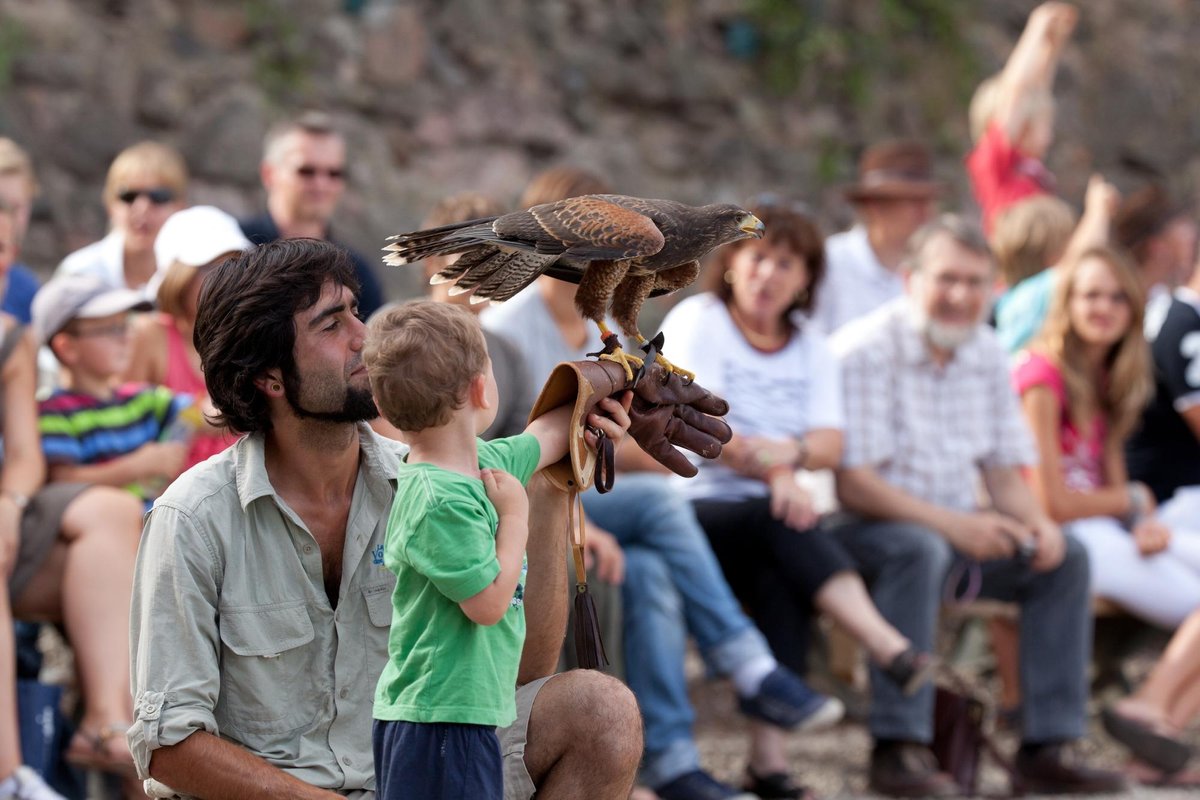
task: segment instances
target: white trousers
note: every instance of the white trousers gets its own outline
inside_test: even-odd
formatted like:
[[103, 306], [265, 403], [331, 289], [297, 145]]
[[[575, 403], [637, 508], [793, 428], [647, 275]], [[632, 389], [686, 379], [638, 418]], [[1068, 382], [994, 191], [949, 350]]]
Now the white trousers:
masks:
[[1150, 556], [1141, 556], [1132, 535], [1121, 522], [1109, 516], [1077, 520], [1068, 524], [1066, 529], [1088, 550], [1091, 566], [1092, 593], [1096, 596], [1111, 600], [1133, 615], [1167, 629], [1174, 629], [1193, 611], [1200, 607], [1200, 490], [1194, 496], [1175, 505], [1175, 497], [1159, 509], [1159, 517], [1172, 531], [1170, 543], [1165, 550]]

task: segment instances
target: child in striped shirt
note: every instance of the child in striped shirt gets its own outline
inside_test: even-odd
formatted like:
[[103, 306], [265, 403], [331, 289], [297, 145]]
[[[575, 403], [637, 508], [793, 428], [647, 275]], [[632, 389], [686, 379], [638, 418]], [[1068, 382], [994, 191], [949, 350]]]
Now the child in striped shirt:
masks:
[[110, 287], [96, 276], [76, 275], [57, 277], [41, 288], [32, 305], [33, 326], [40, 343], [50, 347], [68, 375], [70, 388], [57, 390], [39, 404], [39, 426], [50, 480], [127, 487], [149, 504], [181, 472], [193, 426], [189, 417], [196, 415], [188, 395], [176, 395], [164, 387], [119, 382], [130, 360], [129, 317], [132, 312], [149, 310], [150, 306], [137, 291]]

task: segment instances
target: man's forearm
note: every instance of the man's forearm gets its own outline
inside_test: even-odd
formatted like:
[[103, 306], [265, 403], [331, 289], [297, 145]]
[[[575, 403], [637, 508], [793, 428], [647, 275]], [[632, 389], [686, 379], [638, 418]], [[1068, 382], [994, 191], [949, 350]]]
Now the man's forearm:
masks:
[[527, 545], [528, 570], [524, 594], [526, 618], [526, 634], [518, 675], [518, 684], [524, 684], [555, 673], [565, 633], [568, 610], [566, 562], [567, 522], [566, 518], [567, 494], [556, 489], [539, 472], [529, 483], [530, 518]]
[[983, 470], [983, 479], [994, 509], [1021, 522], [1031, 525], [1048, 520], [1048, 516], [1016, 468], [1008, 467], [1001, 467]]
[[179, 793], [209, 800], [247, 800], [266, 797], [286, 797], [304, 800], [328, 800], [341, 797], [337, 793], [306, 784], [240, 747], [204, 731], [197, 731], [175, 745], [163, 747], [153, 751], [149, 767], [151, 776]]
[[839, 501], [844, 508], [862, 516], [876, 519], [914, 522], [945, 536], [951, 511], [915, 497], [890, 484], [869, 467], [838, 470], [837, 475], [837, 492]]

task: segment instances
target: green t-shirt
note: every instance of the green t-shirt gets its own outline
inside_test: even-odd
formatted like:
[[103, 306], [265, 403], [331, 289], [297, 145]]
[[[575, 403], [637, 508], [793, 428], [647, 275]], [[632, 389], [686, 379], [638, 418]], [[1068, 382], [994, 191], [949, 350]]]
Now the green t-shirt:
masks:
[[[525, 628], [523, 604], [525, 564], [508, 612], [496, 625], [484, 626], [470, 621], [458, 604], [485, 589], [500, 572], [495, 543], [498, 517], [481, 480], [421, 463], [401, 466], [385, 539], [384, 565], [397, 575], [389, 640], [389, 657], [377, 685], [373, 710], [376, 720], [463, 723], [504, 726], [516, 720], [515, 687]], [[477, 443], [479, 467], [505, 470], [526, 484], [537, 467], [541, 449], [535, 436], [525, 435]]]

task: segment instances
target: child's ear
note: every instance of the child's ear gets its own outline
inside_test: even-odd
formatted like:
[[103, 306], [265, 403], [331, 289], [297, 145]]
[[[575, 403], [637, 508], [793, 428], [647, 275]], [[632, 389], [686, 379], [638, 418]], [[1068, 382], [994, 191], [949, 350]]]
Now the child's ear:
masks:
[[472, 406], [479, 409], [486, 409], [490, 407], [490, 403], [487, 397], [487, 380], [485, 375], [479, 374], [472, 379], [469, 388], [469, 395]]
[[65, 366], [69, 367], [74, 366], [76, 359], [76, 349], [74, 345], [73, 337], [64, 332], [59, 332], [52, 337], [47, 343], [56, 359]]

